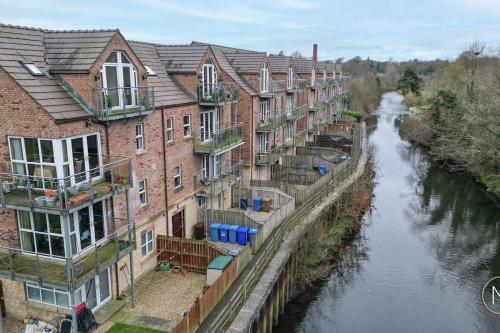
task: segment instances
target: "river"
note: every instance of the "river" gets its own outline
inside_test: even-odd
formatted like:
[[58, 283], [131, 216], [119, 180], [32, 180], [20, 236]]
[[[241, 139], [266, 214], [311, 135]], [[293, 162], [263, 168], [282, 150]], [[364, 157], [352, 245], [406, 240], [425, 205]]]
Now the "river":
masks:
[[430, 161], [424, 151], [412, 146], [399, 135], [398, 126], [408, 112], [399, 93], [386, 93], [375, 115], [368, 120], [369, 140], [374, 149], [377, 172], [373, 211], [365, 215], [365, 224], [359, 235], [328, 279], [303, 293], [287, 305], [275, 332], [468, 332], [500, 332], [500, 316], [488, 312], [482, 304], [481, 291], [484, 284], [490, 277], [500, 276], [500, 202], [466, 176], [448, 173]]

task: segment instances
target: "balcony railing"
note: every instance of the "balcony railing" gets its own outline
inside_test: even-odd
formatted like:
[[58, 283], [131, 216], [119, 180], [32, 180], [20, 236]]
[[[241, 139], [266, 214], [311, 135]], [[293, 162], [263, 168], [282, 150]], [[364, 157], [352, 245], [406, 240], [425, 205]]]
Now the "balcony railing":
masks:
[[325, 80], [322, 78], [315, 78], [315, 81], [313, 86], [314, 88], [318, 88], [318, 89], [323, 87], [324, 85], [325, 87]]
[[58, 178], [24, 175], [9, 173], [0, 173], [0, 207], [26, 210], [31, 209], [35, 211], [52, 213], [66, 211], [72, 211], [83, 205], [95, 202], [114, 195], [132, 186], [132, 174], [131, 159], [126, 157], [102, 156], [103, 164], [98, 167], [62, 178]]
[[306, 89], [308, 84], [306, 79], [293, 79], [292, 86], [287, 88], [287, 89], [289, 92], [302, 91]]
[[277, 146], [273, 147], [269, 150], [263, 151], [259, 149], [259, 152], [257, 153], [256, 160], [256, 165], [267, 165], [274, 164], [284, 153], [284, 147], [280, 145], [281, 146]]
[[267, 88], [267, 90], [260, 90], [259, 93], [260, 97], [269, 98], [274, 96], [274, 95], [282, 93], [286, 91], [286, 81], [284, 80], [270, 80], [272, 81], [268, 81]]
[[12, 236], [7, 233], [2, 241], [9, 244], [0, 248], [0, 276], [8, 279], [25, 282], [35, 282], [43, 286], [60, 288], [66, 290], [69, 282], [75, 289], [82, 285], [90, 278], [119, 260], [134, 250], [135, 244], [135, 224], [124, 221], [124, 225], [89, 247], [71, 256], [57, 256], [49, 257], [43, 254], [24, 250], [13, 245]]
[[235, 84], [221, 83], [211, 84], [203, 83], [199, 83], [197, 87], [198, 104], [206, 106], [215, 106], [234, 103], [238, 102], [239, 98], [239, 86]]
[[222, 165], [221, 170], [218, 174], [206, 177], [202, 175], [198, 176], [195, 176], [195, 190], [199, 191], [203, 190], [215, 194], [219, 193], [233, 185], [241, 179], [242, 173], [242, 161], [228, 161], [228, 163]]
[[292, 137], [285, 139], [284, 146], [288, 148], [294, 147], [299, 145], [303, 145], [305, 140], [305, 136], [307, 132], [307, 129], [301, 129], [303, 130], [298, 130]]
[[216, 132], [210, 132], [202, 130], [195, 138], [194, 147], [194, 152], [202, 154], [209, 154], [220, 153], [221, 151], [228, 150], [232, 149], [242, 144], [243, 137], [242, 126], [239, 124], [220, 130]]
[[293, 107], [291, 112], [287, 112], [287, 120], [292, 121], [302, 117], [306, 115], [308, 109], [307, 104], [303, 104], [305, 105], [295, 106]]
[[94, 110], [96, 118], [100, 121], [109, 121], [126, 118], [146, 115], [152, 113], [154, 110], [155, 105], [154, 100], [154, 88], [146, 86], [144, 87], [122, 88], [105, 88], [94, 90]]
[[281, 112], [268, 117], [269, 118], [259, 120], [259, 123], [256, 129], [256, 132], [262, 133], [270, 131], [280, 127], [281, 126], [285, 123], [287, 118], [287, 114], [285, 112]]

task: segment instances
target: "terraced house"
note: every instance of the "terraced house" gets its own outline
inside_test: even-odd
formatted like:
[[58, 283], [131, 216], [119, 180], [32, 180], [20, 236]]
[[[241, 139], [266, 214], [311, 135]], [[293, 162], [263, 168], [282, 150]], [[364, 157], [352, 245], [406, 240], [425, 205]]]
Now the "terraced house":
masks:
[[313, 60], [301, 59], [196, 42], [186, 45], [168, 45], [126, 41], [119, 30], [59, 31], [0, 25], [0, 196], [0, 275], [7, 314], [20, 319], [31, 313], [48, 320], [59, 314], [75, 314], [75, 306], [83, 302], [96, 313], [104, 309], [111, 300], [126, 291], [134, 298], [134, 281], [157, 266], [156, 235], [163, 235], [187, 238], [204, 238], [206, 226], [199, 223], [198, 207], [222, 210], [231, 208], [234, 188], [242, 183], [249, 184], [252, 179], [271, 179], [271, 165], [279, 164], [282, 156], [294, 153], [295, 146], [303, 144], [308, 130], [314, 130], [326, 121], [328, 100], [345, 89], [345, 81], [336, 81], [337, 85], [318, 84], [321, 67], [323, 82], [340, 76], [334, 63], [317, 64], [317, 55]]

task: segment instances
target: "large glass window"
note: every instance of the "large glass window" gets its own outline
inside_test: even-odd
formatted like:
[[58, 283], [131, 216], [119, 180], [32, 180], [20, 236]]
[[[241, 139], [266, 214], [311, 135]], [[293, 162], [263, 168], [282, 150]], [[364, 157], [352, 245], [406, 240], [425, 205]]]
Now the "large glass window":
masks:
[[121, 51], [114, 51], [109, 56], [103, 66], [102, 72], [103, 80], [103, 101], [105, 109], [110, 106], [113, 110], [115, 108], [134, 107], [138, 105], [137, 90], [137, 73], [135, 68], [125, 53]]
[[213, 60], [208, 59], [204, 62], [202, 70], [202, 89], [203, 97], [206, 98], [210, 98], [214, 92], [217, 81], [217, 75], [216, 68], [212, 61]]
[[56, 179], [73, 175], [75, 176], [67, 179], [67, 183], [79, 183], [92, 177], [93, 178], [100, 176], [101, 171], [99, 167], [101, 159], [99, 137], [96, 133], [87, 135], [64, 139], [51, 139], [31, 138], [9, 137], [9, 143], [13, 173], [32, 176], [33, 181], [31, 185], [35, 188], [57, 189], [59, 185]]
[[260, 121], [265, 123], [269, 122], [270, 116], [270, 105], [269, 101], [262, 101], [264, 102], [260, 102], [260, 106], [259, 119]]
[[219, 124], [220, 110], [216, 109], [211, 111], [203, 112], [200, 113], [200, 127], [201, 131], [200, 135], [201, 135], [200, 139], [202, 143], [203, 142], [209, 140], [213, 137], [214, 133], [219, 133]]
[[260, 73], [260, 91], [263, 92], [268, 92], [269, 78], [269, 72], [268, 67], [266, 63], [264, 63], [261, 68]]
[[18, 220], [21, 239], [22, 250], [58, 258], [62, 258], [65, 257], [64, 240], [61, 224], [61, 217], [58, 215], [48, 214], [35, 212], [17, 211]]

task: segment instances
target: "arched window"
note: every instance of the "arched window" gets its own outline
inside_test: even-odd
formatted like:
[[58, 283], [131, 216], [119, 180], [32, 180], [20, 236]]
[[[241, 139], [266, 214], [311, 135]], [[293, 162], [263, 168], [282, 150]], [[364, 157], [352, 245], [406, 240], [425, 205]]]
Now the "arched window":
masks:
[[292, 66], [289, 66], [288, 71], [288, 75], [287, 86], [290, 90], [292, 88], [293, 82], [293, 70]]
[[215, 89], [217, 82], [217, 75], [216, 68], [212, 60], [208, 59], [204, 62], [202, 70], [202, 89], [203, 97], [207, 97], [211, 96]]
[[264, 63], [261, 68], [260, 73], [260, 91], [263, 92], [268, 92], [269, 74], [267, 63]]
[[117, 109], [127, 107], [133, 107], [137, 105], [137, 71], [125, 53], [121, 51], [115, 51], [111, 53], [102, 67], [102, 78], [104, 101], [103, 101], [105, 108]]

